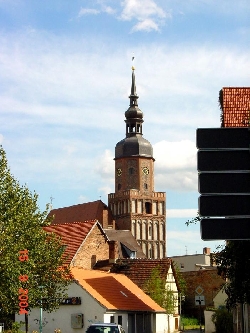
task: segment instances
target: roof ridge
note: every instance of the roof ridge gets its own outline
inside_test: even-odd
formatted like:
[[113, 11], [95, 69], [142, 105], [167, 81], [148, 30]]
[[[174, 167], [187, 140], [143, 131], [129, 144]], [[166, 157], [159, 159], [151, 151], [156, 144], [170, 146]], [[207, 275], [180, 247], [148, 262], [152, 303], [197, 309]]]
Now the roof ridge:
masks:
[[96, 219], [92, 219], [90, 220], [80, 221], [72, 222], [56, 223], [48, 225], [51, 226], [56, 226], [60, 225], [58, 226], [68, 225], [77, 224], [81, 224], [93, 222], [98, 222], [98, 220]]

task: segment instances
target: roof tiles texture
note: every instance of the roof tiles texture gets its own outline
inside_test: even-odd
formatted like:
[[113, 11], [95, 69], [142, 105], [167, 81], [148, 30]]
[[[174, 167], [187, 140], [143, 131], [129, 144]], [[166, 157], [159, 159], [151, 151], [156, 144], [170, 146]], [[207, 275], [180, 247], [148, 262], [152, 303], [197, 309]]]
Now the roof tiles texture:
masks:
[[165, 310], [156, 303], [139, 288], [139, 287], [123, 274], [115, 274], [91, 270], [87, 270], [75, 267], [71, 271], [75, 279], [78, 283], [108, 310], [123, 310], [142, 311], [161, 312], [165, 313]]
[[52, 224], [60, 224], [76, 222], [82, 222], [92, 220], [97, 220], [101, 223], [103, 219], [103, 215], [102, 214], [104, 206], [106, 208], [108, 207], [100, 200], [97, 201], [80, 204], [67, 207], [60, 208], [51, 210], [48, 216], [50, 217], [54, 216], [54, 218], [52, 222]]
[[167, 274], [168, 274], [169, 268], [172, 264], [171, 258], [164, 258], [162, 259], [121, 259], [116, 261], [111, 270], [111, 272], [124, 274], [138, 286], [143, 289], [145, 283], [150, 279], [151, 273], [154, 268], [159, 267], [162, 278], [166, 278]]
[[87, 236], [90, 231], [96, 223], [96, 219], [91, 221], [87, 221], [83, 222], [53, 225], [47, 226], [43, 228], [46, 232], [53, 233], [59, 236], [62, 240], [62, 244], [66, 246], [65, 251], [63, 255], [65, 259], [64, 262], [67, 265], [69, 265], [77, 251]]
[[222, 127], [250, 127], [250, 87], [227, 87], [222, 89], [221, 93], [222, 111]]

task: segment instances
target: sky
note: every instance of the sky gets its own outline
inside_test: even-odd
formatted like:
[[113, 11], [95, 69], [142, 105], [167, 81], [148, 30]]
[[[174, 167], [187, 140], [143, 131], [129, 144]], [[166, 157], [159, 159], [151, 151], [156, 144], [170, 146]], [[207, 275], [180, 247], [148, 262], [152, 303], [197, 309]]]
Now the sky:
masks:
[[220, 110], [218, 104], [219, 91], [223, 87], [239, 87], [250, 86], [250, 4], [249, 0], [77, 0], [0, 0], [0, 143], [6, 152], [11, 173], [21, 184], [25, 184], [39, 195], [39, 207], [43, 212], [47, 203], [52, 203], [53, 209], [101, 199], [107, 204], [107, 195], [114, 192], [114, 155], [116, 143], [125, 137], [124, 112], [128, 109], [131, 84], [131, 58], [135, 57], [134, 64], [139, 107], [144, 113], [143, 135], [153, 146], [155, 162], [155, 191], [166, 191], [167, 201], [167, 256], [202, 253], [203, 247], [209, 247], [213, 250], [224, 241], [201, 241], [199, 225], [186, 226], [184, 222], [196, 216], [198, 209], [198, 179], [197, 168], [196, 129], [220, 127]]

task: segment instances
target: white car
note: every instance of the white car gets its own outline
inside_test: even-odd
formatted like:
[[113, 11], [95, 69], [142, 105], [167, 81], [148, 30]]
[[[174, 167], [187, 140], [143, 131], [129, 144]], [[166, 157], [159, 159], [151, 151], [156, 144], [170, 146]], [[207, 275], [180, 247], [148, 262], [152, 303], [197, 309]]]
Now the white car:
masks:
[[125, 332], [121, 325], [120, 325], [113, 323], [94, 323], [89, 326], [86, 332], [87, 333], [125, 333]]

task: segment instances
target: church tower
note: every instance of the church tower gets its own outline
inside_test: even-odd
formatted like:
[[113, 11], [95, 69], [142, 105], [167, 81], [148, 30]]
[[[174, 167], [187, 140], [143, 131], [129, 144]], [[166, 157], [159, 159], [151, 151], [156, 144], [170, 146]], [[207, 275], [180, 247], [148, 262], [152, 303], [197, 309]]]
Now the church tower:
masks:
[[108, 194], [108, 205], [112, 212], [116, 223], [116, 229], [123, 230], [130, 230], [145, 254], [149, 258], [156, 259], [166, 257], [166, 199], [165, 192], [154, 192], [154, 162], [152, 145], [143, 136], [142, 130], [143, 118], [143, 114], [138, 105], [138, 97], [136, 91], [134, 67], [132, 67], [132, 81], [130, 98], [130, 105], [128, 109], [125, 113], [126, 133], [126, 137], [116, 144], [115, 153], [115, 193]]

